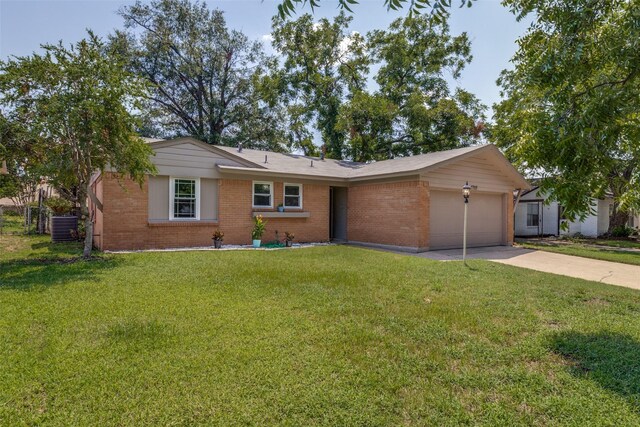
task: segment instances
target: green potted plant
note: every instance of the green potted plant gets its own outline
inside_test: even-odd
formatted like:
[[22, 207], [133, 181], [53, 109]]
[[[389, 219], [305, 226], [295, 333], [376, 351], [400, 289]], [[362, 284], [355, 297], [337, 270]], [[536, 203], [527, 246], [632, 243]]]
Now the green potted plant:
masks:
[[252, 230], [252, 235], [253, 245], [255, 248], [259, 248], [261, 244], [261, 238], [265, 231], [266, 223], [263, 219], [261, 215], [257, 215], [254, 219], [254, 224]]
[[292, 245], [292, 241], [294, 240], [295, 236], [294, 234], [287, 231], [285, 231], [285, 246], [287, 247], [291, 247]]
[[279, 204], [278, 204], [277, 208], [278, 212], [284, 212], [285, 208], [283, 204], [281, 203]]
[[58, 197], [50, 197], [45, 202], [45, 204], [52, 213], [51, 218], [51, 238], [53, 243], [77, 240], [78, 235], [78, 220], [77, 216], [71, 214], [71, 211], [74, 206], [69, 200]]
[[214, 245], [215, 249], [219, 249], [222, 247], [222, 243], [224, 238], [224, 234], [221, 230], [217, 229], [213, 234], [212, 238]]

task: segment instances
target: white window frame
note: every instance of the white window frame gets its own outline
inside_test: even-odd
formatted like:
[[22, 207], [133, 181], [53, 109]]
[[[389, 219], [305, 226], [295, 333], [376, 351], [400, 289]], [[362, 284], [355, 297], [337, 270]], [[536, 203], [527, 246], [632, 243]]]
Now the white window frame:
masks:
[[[537, 202], [533, 203], [527, 203], [526, 222], [526, 226], [529, 228], [539, 228], [540, 224], [540, 215], [541, 213], [540, 204]], [[536, 215], [537, 217], [537, 224], [535, 225], [529, 225], [529, 215]], [[536, 206], [537, 212], [536, 214], [529, 214], [529, 206], [533, 206], [531, 205]]]
[[[282, 203], [285, 209], [302, 209], [303, 203], [303, 186], [302, 184], [290, 183], [283, 183], [283, 196]], [[286, 187], [289, 187], [298, 187], [299, 191], [299, 206], [291, 207], [293, 206], [286, 206], [285, 202], [286, 192]], [[291, 197], [293, 196], [288, 196]]]
[[[258, 209], [273, 208], [274, 200], [274, 187], [273, 182], [265, 181], [252, 181], [252, 207]], [[255, 205], [255, 184], [263, 184], [269, 185], [270, 191], [269, 195], [270, 197], [270, 205]], [[258, 194], [263, 196], [267, 194]]]
[[[169, 199], [169, 219], [172, 221], [200, 221], [200, 200], [201, 196], [200, 191], [200, 178], [192, 177], [175, 177], [171, 176], [170, 179], [169, 192], [170, 190]], [[195, 218], [184, 218], [180, 217], [176, 218], [174, 210], [175, 204], [174, 205], [175, 191], [175, 180], [188, 180], [195, 181], [195, 191], [196, 195], [195, 202], [195, 209], [196, 213]]]

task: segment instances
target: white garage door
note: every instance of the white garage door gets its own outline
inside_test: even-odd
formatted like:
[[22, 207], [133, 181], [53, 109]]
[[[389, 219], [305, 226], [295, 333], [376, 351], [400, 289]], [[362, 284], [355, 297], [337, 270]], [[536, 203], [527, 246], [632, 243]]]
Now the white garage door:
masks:
[[[464, 204], [461, 192], [432, 190], [430, 201], [430, 249], [439, 249], [458, 248], [462, 247], [463, 237], [463, 226]], [[502, 194], [495, 194], [472, 192], [469, 202], [468, 211], [468, 219], [467, 242], [468, 247], [500, 245], [505, 243], [504, 232], [505, 227]]]

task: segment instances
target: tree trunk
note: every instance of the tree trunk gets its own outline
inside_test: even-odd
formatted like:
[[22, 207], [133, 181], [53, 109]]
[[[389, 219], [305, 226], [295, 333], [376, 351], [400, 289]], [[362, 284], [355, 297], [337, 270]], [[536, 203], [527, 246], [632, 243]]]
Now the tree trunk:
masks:
[[[84, 241], [83, 258], [90, 258], [92, 249], [93, 241], [93, 224], [90, 216], [87, 202], [87, 198], [86, 194], [81, 194], [84, 192], [80, 192], [79, 196], [80, 200], [81, 208], [81, 215], [84, 219], [85, 229], [86, 236]], [[88, 190], [91, 191], [91, 189]]]
[[628, 225], [629, 215], [628, 211], [623, 211], [619, 210], [617, 206], [614, 205], [614, 211], [610, 218], [609, 227], [608, 231], [611, 233], [615, 227], [624, 226]]

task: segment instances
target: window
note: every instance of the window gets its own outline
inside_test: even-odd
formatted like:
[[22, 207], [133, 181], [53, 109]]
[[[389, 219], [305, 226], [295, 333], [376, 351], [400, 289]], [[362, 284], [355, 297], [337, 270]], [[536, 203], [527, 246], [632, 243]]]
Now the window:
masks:
[[273, 184], [270, 182], [265, 182], [253, 181], [253, 207], [262, 208], [269, 208], [273, 207], [272, 200], [273, 202]]
[[302, 184], [290, 184], [284, 183], [284, 206], [291, 208], [302, 208]]
[[172, 178], [170, 189], [170, 219], [199, 219], [199, 179], [176, 178]]
[[539, 225], [539, 204], [537, 203], [528, 203], [527, 206], [527, 226], [530, 227], [538, 227]]

